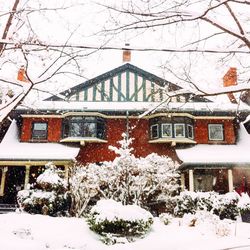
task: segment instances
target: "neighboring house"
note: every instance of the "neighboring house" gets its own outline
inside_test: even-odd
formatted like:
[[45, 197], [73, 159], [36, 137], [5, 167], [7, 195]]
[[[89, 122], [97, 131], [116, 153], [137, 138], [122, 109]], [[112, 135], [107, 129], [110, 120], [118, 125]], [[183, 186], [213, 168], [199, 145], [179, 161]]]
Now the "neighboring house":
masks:
[[[190, 162], [183, 156], [185, 149], [199, 153], [200, 146], [210, 147], [209, 154], [217, 154], [213, 150], [218, 144], [227, 145], [233, 149], [237, 145], [240, 124], [238, 119], [245, 119], [250, 112], [249, 107], [243, 108], [233, 103], [222, 105], [194, 95], [188, 92], [178, 96], [171, 97], [169, 101], [159, 105], [164, 100], [175, 91], [181, 91], [180, 87], [128, 63], [77, 86], [60, 93], [60, 97], [65, 96], [65, 99], [54, 96], [42, 102], [36, 102], [34, 109], [29, 109], [20, 107], [15, 110], [12, 123], [0, 146], [0, 155], [1, 177], [0, 194], [3, 202], [13, 202], [17, 190], [33, 182], [37, 175], [48, 161], [54, 162], [58, 166], [64, 168], [67, 176], [68, 165], [75, 159], [84, 164], [92, 162], [98, 163], [116, 158], [114, 152], [109, 150], [109, 145], [117, 145], [117, 141], [122, 140], [122, 133], [126, 132], [133, 140], [134, 155], [139, 156], [145, 156], [153, 152], [169, 156], [175, 160], [179, 161], [183, 170], [181, 183], [190, 189], [201, 189], [205, 191], [214, 188], [222, 193], [233, 189], [231, 174], [232, 164], [223, 159], [223, 164], [216, 165], [216, 172], [211, 165], [203, 164], [209, 155], [202, 155], [203, 162], [199, 162], [199, 176], [196, 172], [196, 162]], [[204, 184], [204, 177], [200, 178], [202, 170], [206, 176], [208, 184]], [[225, 178], [219, 183], [221, 170], [225, 172]], [[146, 111], [158, 106], [157, 110], [149, 113]]]

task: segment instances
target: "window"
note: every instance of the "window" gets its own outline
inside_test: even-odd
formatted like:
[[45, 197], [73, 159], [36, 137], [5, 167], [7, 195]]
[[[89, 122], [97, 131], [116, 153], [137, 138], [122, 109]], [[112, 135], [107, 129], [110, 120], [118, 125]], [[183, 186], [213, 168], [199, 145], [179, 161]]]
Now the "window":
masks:
[[175, 136], [176, 137], [185, 137], [185, 124], [174, 124]]
[[172, 124], [168, 123], [164, 123], [166, 124], [162, 124], [162, 137], [172, 137]]
[[48, 129], [48, 125], [47, 122], [34, 122], [32, 128], [32, 139], [41, 140], [46, 140], [47, 138]]
[[220, 141], [224, 140], [223, 127], [223, 125], [221, 124], [209, 124], [208, 127], [209, 136], [209, 140], [215, 140]]
[[150, 138], [152, 141], [152, 143], [159, 141], [160, 142], [170, 142], [174, 141], [178, 143], [195, 143], [194, 138], [194, 121], [193, 119], [189, 117], [176, 115], [177, 116], [167, 115], [165, 116], [157, 116], [150, 119], [149, 118]]
[[188, 138], [193, 139], [194, 137], [194, 135], [193, 126], [188, 124], [187, 127], [187, 132]]
[[151, 135], [152, 140], [154, 138], [158, 138], [159, 137], [159, 133], [158, 124], [153, 124], [155, 125], [152, 125], [150, 130], [151, 134]]
[[244, 123], [244, 125], [249, 135], [250, 133], [250, 121], [246, 121], [248, 122]]
[[63, 138], [70, 137], [91, 137], [95, 138], [104, 139], [105, 137], [105, 120], [99, 117], [90, 117], [74, 116], [76, 117], [71, 117], [67, 118], [64, 120], [63, 129]]

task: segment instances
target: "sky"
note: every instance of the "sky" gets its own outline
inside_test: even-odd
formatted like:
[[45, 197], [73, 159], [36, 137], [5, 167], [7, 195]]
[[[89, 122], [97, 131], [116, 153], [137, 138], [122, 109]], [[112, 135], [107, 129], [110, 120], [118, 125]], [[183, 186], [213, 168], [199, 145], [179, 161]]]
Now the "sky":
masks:
[[[175, 48], [180, 49], [187, 48], [214, 48], [220, 50], [229, 48], [238, 49], [240, 43], [233, 43], [227, 35], [215, 36], [208, 40], [200, 42], [199, 45], [190, 43], [219, 31], [206, 23], [199, 24], [191, 22], [184, 25], [179, 25], [150, 28], [143, 30], [132, 30], [115, 34], [103, 32], [104, 29], [110, 29], [129, 22], [135, 20], [133, 17], [108, 10], [100, 4], [118, 7], [130, 7], [129, 1], [98, 0], [94, 1], [88, 0], [56, 0], [52, 1], [46, 0], [20, 0], [18, 8], [20, 12], [16, 15], [8, 37], [15, 42], [23, 41], [40, 42], [47, 44], [68, 44], [123, 47], [128, 42], [132, 48]], [[249, 70], [250, 56], [245, 54], [226, 57], [219, 54], [189, 53], [145, 52], [133, 51], [131, 63], [141, 68], [175, 83], [190, 87], [182, 79], [191, 80], [203, 88], [214, 88], [222, 85], [222, 77], [227, 71], [229, 67], [238, 67], [239, 83], [245, 83], [249, 78]], [[33, 81], [48, 79], [45, 84], [39, 84], [38, 88], [59, 92], [67, 88], [83, 82], [109, 70], [122, 65], [122, 52], [117, 50], [77, 50], [65, 49], [61, 55], [58, 51], [49, 49], [45, 50], [33, 50], [35, 47], [22, 47], [27, 53], [28, 63], [28, 74]], [[15, 79], [19, 67], [26, 63], [19, 50], [8, 50], [0, 60], [0, 78]], [[211, 13], [210, 17], [233, 30], [237, 29], [225, 8], [221, 8]], [[185, 10], [193, 15], [201, 14], [205, 9], [207, 1], [202, 0], [201, 2], [191, 1], [191, 5], [185, 6]], [[0, 30], [4, 28], [7, 16], [5, 12], [13, 6], [14, 0], [0, 2], [0, 17], [1, 21]], [[250, 28], [247, 12], [249, 13], [248, 6], [240, 7], [231, 6], [236, 9], [245, 28]], [[163, 5], [155, 6], [159, 0], [150, 1], [150, 12], [172, 7]], [[146, 1], [139, 0], [134, 7], [147, 11]], [[68, 59], [66, 53], [73, 53], [75, 60], [66, 63]], [[59, 73], [50, 79], [50, 77], [62, 64]]]

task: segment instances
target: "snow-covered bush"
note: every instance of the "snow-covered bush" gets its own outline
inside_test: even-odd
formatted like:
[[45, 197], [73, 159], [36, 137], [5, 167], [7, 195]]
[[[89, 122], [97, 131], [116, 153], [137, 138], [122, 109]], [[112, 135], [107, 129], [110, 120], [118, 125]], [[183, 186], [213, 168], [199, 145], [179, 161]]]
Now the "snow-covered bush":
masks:
[[158, 155], [153, 153], [144, 158], [137, 158], [130, 152], [133, 150], [130, 146], [132, 139], [127, 139], [125, 134], [123, 140], [119, 142], [121, 146], [119, 148], [113, 147], [109, 148], [119, 155], [112, 161], [108, 162], [104, 162], [100, 165], [94, 164], [90, 164], [86, 166], [73, 166], [70, 181], [70, 188], [72, 195], [73, 205], [72, 209], [73, 213], [79, 216], [83, 213], [87, 205], [91, 199], [99, 200], [100, 198], [111, 199], [122, 202], [124, 205], [131, 204], [135, 204], [149, 209], [150, 204], [157, 202], [161, 200], [166, 200], [168, 197], [178, 193], [180, 187], [179, 182], [179, 175], [177, 171], [177, 164], [167, 157]]
[[238, 208], [241, 214], [243, 214], [249, 212], [250, 212], [250, 198], [248, 194], [246, 193], [241, 193], [240, 197], [239, 198], [238, 204]]
[[239, 195], [235, 192], [230, 192], [223, 195], [217, 195], [215, 199], [213, 201], [213, 212], [219, 216], [221, 220], [225, 218], [235, 220], [236, 218], [239, 214], [238, 203], [239, 199]]
[[18, 192], [17, 198], [19, 206], [22, 210], [30, 213], [50, 215], [53, 216], [61, 215], [65, 215], [68, 210], [70, 205], [69, 194], [68, 194], [65, 180], [59, 176], [61, 171], [54, 166], [55, 165], [48, 163], [45, 170], [41, 175], [38, 176], [37, 181], [33, 188], [28, 190], [22, 190]]
[[104, 243], [108, 244], [112, 244], [117, 243], [117, 238], [124, 237], [129, 240], [127, 241], [134, 240], [134, 237], [143, 236], [150, 228], [153, 222], [153, 218], [151, 214], [147, 211], [138, 206], [134, 205], [122, 205], [122, 203], [111, 200], [100, 200], [91, 210], [87, 218], [87, 221], [89, 225], [91, 230], [103, 236]]
[[238, 204], [239, 199], [239, 195], [235, 192], [228, 193], [224, 194], [220, 194], [213, 192], [195, 192], [185, 191], [180, 193], [180, 195], [175, 197], [172, 199], [175, 203], [175, 207], [173, 213], [175, 216], [179, 216], [181, 217], [185, 214], [194, 214], [198, 211], [202, 210], [209, 211], [217, 215], [222, 219], [226, 218], [231, 219], [236, 219], [239, 213]]

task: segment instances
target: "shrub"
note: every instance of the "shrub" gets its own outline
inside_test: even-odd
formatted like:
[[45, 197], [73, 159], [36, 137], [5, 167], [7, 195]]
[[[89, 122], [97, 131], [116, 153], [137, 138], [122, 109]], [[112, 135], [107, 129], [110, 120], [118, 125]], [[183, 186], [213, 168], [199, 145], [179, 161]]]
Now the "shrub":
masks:
[[137, 158], [132, 153], [131, 142], [132, 140], [123, 135], [124, 139], [119, 142], [121, 146], [119, 148], [113, 147], [109, 147], [118, 155], [113, 161], [105, 162], [98, 164], [89, 164], [86, 166], [75, 166], [71, 168], [70, 187], [72, 198], [72, 215], [81, 216], [85, 213], [91, 200], [99, 200], [100, 198], [109, 199], [113, 199], [126, 205], [131, 204], [135, 204], [147, 209], [154, 211], [154, 208], [152, 204], [162, 204], [168, 197], [178, 194], [180, 189], [179, 180], [179, 174], [177, 170], [178, 164], [167, 157], [158, 155], [154, 153], [145, 157]]
[[106, 244], [112, 244], [117, 243], [119, 238], [125, 237], [129, 241], [134, 240], [134, 237], [140, 237], [144, 235], [150, 228], [153, 222], [153, 218], [151, 214], [147, 211], [135, 205], [123, 205], [119, 202], [112, 200], [100, 200], [91, 210], [87, 218], [87, 221], [90, 227], [90, 229], [102, 236], [102, 241]]
[[59, 176], [60, 172], [54, 165], [48, 164], [44, 173], [38, 176], [37, 181], [33, 189], [19, 191], [17, 198], [20, 209], [29, 213], [41, 214], [55, 216], [68, 214], [67, 213], [69, 209], [70, 203], [69, 193], [67, 192], [65, 180]]
[[[226, 218], [235, 220], [239, 213], [238, 203], [239, 199], [239, 195], [235, 192], [233, 192], [221, 195], [217, 193], [213, 192], [195, 192], [185, 191], [180, 193], [180, 195], [172, 198], [172, 203], [175, 203], [175, 206], [172, 212], [175, 216], [183, 217], [184, 214], [194, 214], [198, 211], [204, 210], [209, 211], [217, 215], [222, 219]], [[173, 207], [173, 204], [170, 205]]]

